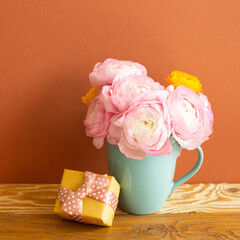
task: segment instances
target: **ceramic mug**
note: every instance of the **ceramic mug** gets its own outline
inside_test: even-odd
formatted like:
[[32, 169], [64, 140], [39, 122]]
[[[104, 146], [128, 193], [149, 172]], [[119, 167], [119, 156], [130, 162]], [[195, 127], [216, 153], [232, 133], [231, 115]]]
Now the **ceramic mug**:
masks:
[[139, 160], [128, 158], [123, 154], [120, 151], [117, 145], [107, 144], [107, 153], [109, 168], [109, 174], [115, 177], [121, 187], [120, 191], [119, 204], [121, 209], [127, 212], [135, 214], [149, 214], [154, 213], [160, 210], [166, 200], [171, 194], [174, 189], [194, 175], [199, 169], [203, 161], [203, 152], [200, 146], [197, 148], [198, 154], [198, 159], [196, 164], [192, 170], [175, 182], [173, 181], [177, 157], [179, 157], [182, 149], [176, 141], [171, 137], [172, 151], [171, 155], [156, 156], [146, 155], [145, 160]]

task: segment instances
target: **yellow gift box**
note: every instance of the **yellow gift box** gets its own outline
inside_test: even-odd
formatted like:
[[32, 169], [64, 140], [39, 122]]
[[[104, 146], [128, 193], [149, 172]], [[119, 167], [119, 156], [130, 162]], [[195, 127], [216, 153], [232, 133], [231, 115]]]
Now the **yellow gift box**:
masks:
[[[113, 219], [115, 213], [112, 207], [105, 203], [95, 200], [90, 197], [85, 197], [83, 200], [82, 216], [85, 222], [85, 223], [98, 225], [105, 226], [112, 226]], [[62, 176], [61, 186], [71, 190], [75, 191], [83, 184], [84, 178], [84, 172], [76, 171], [72, 170], [64, 169], [63, 178]], [[105, 188], [113, 192], [116, 196], [118, 198], [120, 190], [120, 186], [116, 180], [113, 176], [108, 176], [110, 184], [109, 186]], [[61, 210], [61, 202], [57, 199], [55, 204], [54, 213], [64, 219], [73, 220], [71, 216], [67, 213]]]

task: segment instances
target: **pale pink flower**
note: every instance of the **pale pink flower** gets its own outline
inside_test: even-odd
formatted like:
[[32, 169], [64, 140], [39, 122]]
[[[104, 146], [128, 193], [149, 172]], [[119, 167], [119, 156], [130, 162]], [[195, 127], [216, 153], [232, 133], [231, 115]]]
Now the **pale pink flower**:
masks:
[[137, 103], [132, 106], [125, 112], [117, 114], [112, 118], [107, 139], [110, 144], [117, 144], [121, 152], [130, 158], [141, 160], [145, 158], [146, 154], [157, 156], [161, 155], [170, 154], [172, 150], [171, 144], [169, 139], [171, 132], [171, 118], [167, 107], [166, 100], [168, 92], [164, 90], [157, 91], [153, 91], [148, 93]]
[[107, 85], [111, 85], [113, 81], [116, 76], [122, 77], [134, 74], [140, 75], [144, 75], [148, 74], [146, 68], [142, 65], [141, 64], [130, 61], [122, 61], [114, 59], [109, 58], [102, 63], [97, 63], [94, 68], [92, 72], [89, 75], [90, 82], [93, 88], [94, 87]]
[[212, 124], [211, 120], [209, 116], [212, 114], [211, 109], [207, 107], [207, 103], [204, 103], [201, 99], [200, 95], [196, 93], [192, 90], [188, 88], [183, 86], [179, 86], [174, 90], [170, 87], [168, 88], [170, 95], [168, 98], [168, 104], [173, 121], [173, 129], [172, 136], [176, 139], [180, 146], [189, 150], [194, 149], [199, 146], [208, 139], [208, 137], [212, 132]]
[[102, 99], [102, 93], [100, 92], [91, 102], [89, 107], [87, 113], [86, 119], [84, 120], [84, 124], [86, 127], [86, 135], [92, 137], [93, 137], [93, 143], [95, 147], [99, 149], [103, 146], [105, 137], [108, 133], [110, 122], [110, 120], [113, 115], [114, 114], [105, 111], [104, 105]]
[[103, 94], [104, 104], [107, 111], [116, 113], [125, 111], [133, 104], [137, 102], [147, 93], [151, 91], [163, 90], [165, 88], [159, 84], [149, 77], [145, 75], [138, 75], [134, 75], [126, 76], [121, 79], [118, 77], [115, 78], [111, 86], [103, 86]]
[[207, 96], [201, 93], [198, 93], [200, 97], [200, 98], [204, 104], [206, 113], [207, 113], [208, 119], [208, 124], [206, 126], [205, 130], [204, 135], [207, 141], [209, 138], [209, 134], [210, 136], [213, 132], [213, 126], [214, 118], [210, 103], [209, 102]]

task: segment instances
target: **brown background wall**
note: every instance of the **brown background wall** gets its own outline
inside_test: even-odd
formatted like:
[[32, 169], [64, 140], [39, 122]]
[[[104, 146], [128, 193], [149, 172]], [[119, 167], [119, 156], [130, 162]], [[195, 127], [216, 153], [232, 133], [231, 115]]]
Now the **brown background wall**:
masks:
[[[105, 147], [99, 151], [92, 146], [91, 139], [85, 136], [83, 122], [87, 109], [80, 99], [90, 87], [88, 75], [97, 61], [104, 61], [107, 57], [141, 62], [148, 70], [149, 76], [163, 83], [166, 76], [173, 70], [180, 70], [197, 75], [203, 84], [204, 92], [209, 98], [215, 115], [214, 133], [209, 141], [204, 144], [205, 160], [201, 170], [190, 182], [240, 182], [240, 161], [238, 156], [239, 144], [239, 118], [240, 34], [240, 0], [213, 0], [209, 1], [191, 0], [174, 1], [170, 0], [126, 0], [122, 1], [102, 0], [66, 1], [56, 0], [46, 1], [14, 0], [16, 1], [0, 1], [0, 154], [0, 182], [59, 182], [64, 168], [95, 171], [102, 173], [107, 171]], [[195, 163], [197, 155], [194, 150], [189, 152], [185, 150], [178, 162], [176, 177], [182, 176]]]

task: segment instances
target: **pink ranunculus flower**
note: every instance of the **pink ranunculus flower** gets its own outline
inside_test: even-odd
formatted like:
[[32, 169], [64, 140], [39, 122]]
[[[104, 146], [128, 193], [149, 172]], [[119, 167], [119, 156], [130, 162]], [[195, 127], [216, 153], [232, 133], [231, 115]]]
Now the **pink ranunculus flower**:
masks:
[[200, 98], [204, 104], [206, 113], [207, 113], [208, 120], [208, 124], [206, 126], [204, 134], [206, 140], [208, 140], [210, 135], [213, 133], [213, 126], [214, 118], [213, 113], [211, 107], [211, 105], [208, 100], [207, 96], [201, 93], [198, 93], [200, 97]]
[[104, 144], [104, 140], [108, 133], [110, 122], [110, 120], [113, 115], [113, 113], [106, 112], [102, 99], [102, 92], [100, 92], [91, 102], [89, 107], [87, 113], [86, 119], [84, 120], [84, 124], [86, 127], [86, 135], [92, 137], [93, 137], [93, 144], [96, 148], [100, 149], [103, 145]]
[[172, 136], [176, 139], [180, 146], [189, 150], [195, 149], [195, 148], [200, 146], [203, 142], [207, 140], [209, 135], [212, 133], [212, 122], [210, 115], [212, 114], [211, 109], [207, 107], [207, 103], [203, 102], [199, 94], [188, 88], [183, 86], [179, 86], [174, 91], [172, 87], [167, 88], [171, 95], [168, 98], [168, 104], [173, 121], [173, 129]]
[[117, 114], [112, 118], [107, 139], [110, 144], [117, 144], [121, 152], [126, 155], [126, 157], [142, 160], [145, 158], [146, 154], [157, 156], [161, 155], [170, 154], [172, 150], [171, 144], [169, 138], [170, 137], [172, 124], [166, 101], [169, 92], [163, 90], [148, 92], [141, 100], [132, 106], [125, 112]]
[[114, 59], [109, 58], [102, 63], [97, 63], [94, 68], [92, 72], [89, 75], [90, 82], [93, 88], [94, 87], [107, 85], [111, 85], [115, 77], [118, 76], [124, 77], [125, 76], [135, 74], [140, 75], [144, 75], [148, 74], [146, 68], [142, 65], [138, 63], [130, 61], [122, 61]]
[[125, 76], [120, 80], [118, 76], [115, 78], [111, 86], [103, 86], [103, 94], [104, 104], [107, 111], [116, 113], [125, 111], [133, 104], [138, 101], [147, 93], [151, 91], [156, 91], [165, 89], [160, 84], [149, 77], [145, 75], [139, 75], [133, 74], [135, 75]]

